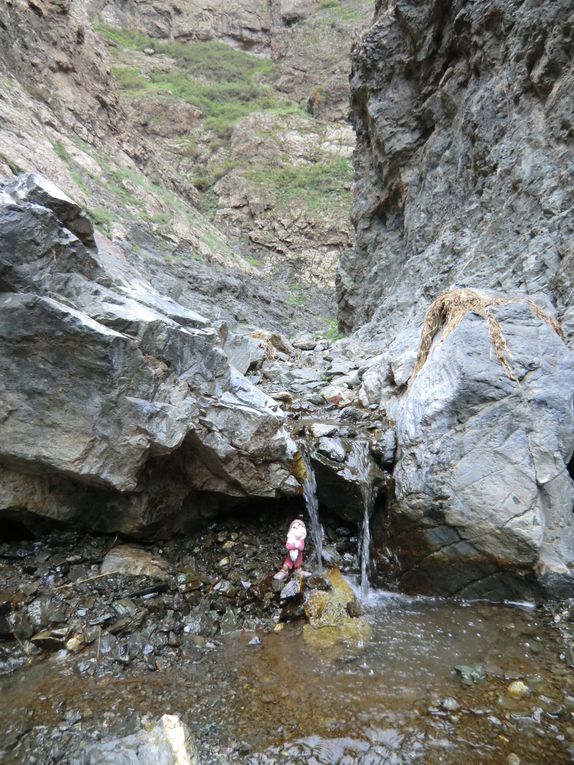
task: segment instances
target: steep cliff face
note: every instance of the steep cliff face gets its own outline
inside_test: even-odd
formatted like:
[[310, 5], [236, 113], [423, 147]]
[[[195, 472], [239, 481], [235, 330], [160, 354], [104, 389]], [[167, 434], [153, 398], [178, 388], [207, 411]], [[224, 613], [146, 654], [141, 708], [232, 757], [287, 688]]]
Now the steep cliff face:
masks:
[[227, 8], [211, 0], [176, 5], [159, 0], [121, 3], [109, 1], [89, 5], [95, 25], [107, 40], [123, 107], [137, 132], [147, 172], [160, 167], [182, 191], [186, 185], [198, 188], [200, 202], [233, 244], [260, 272], [271, 273], [287, 287], [291, 301], [305, 304], [308, 284], [314, 285], [313, 305], [321, 315], [334, 315], [333, 289], [336, 266], [342, 252], [352, 244], [352, 227], [349, 220], [352, 184], [351, 152], [355, 141], [348, 118], [348, 78], [351, 44], [366, 27], [372, 14], [371, 0], [310, 0], [261, 2], [249, 0]]
[[572, 457], [572, 355], [561, 335], [571, 344], [574, 331], [573, 277], [574, 175], [573, 48], [574, 12], [570, 2], [412, 0], [378, 1], [373, 26], [354, 50], [351, 83], [353, 118], [357, 135], [354, 216], [356, 247], [342, 258], [338, 276], [339, 323], [380, 354], [362, 377], [360, 400], [381, 408], [397, 425], [397, 457], [394, 471], [395, 495], [390, 512], [390, 543], [398, 553], [401, 585], [419, 592], [441, 588], [448, 592], [491, 594], [508, 586], [507, 573], [522, 592], [534, 574], [550, 592], [566, 592], [571, 586], [574, 553]]
[[183, 3], [175, 3], [158, 0], [118, 2], [114, 0], [98, 0], [87, 5], [91, 14], [96, 15], [109, 27], [136, 31], [152, 39], [182, 42], [220, 41], [234, 47], [270, 58], [277, 64], [277, 89], [295, 102], [301, 104], [308, 102], [314, 115], [327, 120], [346, 120], [348, 111], [348, 65], [351, 44], [364, 29], [371, 17], [373, 8], [370, 0], [244, 0], [231, 4], [223, 4], [217, 0], [193, 0]]
[[80, 0], [50, 0], [44, 3], [33, 0], [6, 0], [0, 8], [0, 63], [5, 73], [9, 73], [15, 78], [12, 91], [20, 84], [33, 99], [55, 109], [58, 118], [79, 137], [90, 140], [121, 131], [125, 126], [125, 117], [120, 105], [103, 42], [93, 30], [86, 12], [86, 4]]
[[351, 83], [353, 118], [358, 140], [355, 158], [357, 181], [353, 216], [357, 232], [356, 248], [343, 259], [338, 279], [339, 318], [345, 328], [355, 328], [370, 320], [367, 335], [393, 342], [398, 353], [415, 341], [424, 311], [437, 294], [455, 285], [532, 292], [544, 290], [553, 296], [568, 336], [574, 332], [572, 295], [574, 175], [573, 52], [574, 13], [568, 0], [547, 3], [513, 0], [489, 2], [385, 0], [377, 4], [375, 24], [354, 51]]
[[[122, 249], [132, 265], [154, 278], [163, 291], [218, 320], [291, 331], [302, 326], [326, 333], [335, 314], [332, 287], [336, 261], [353, 236], [347, 214], [351, 203], [353, 134], [349, 125], [343, 123], [347, 110], [349, 52], [352, 40], [371, 16], [370, 0], [265, 3], [251, 0], [223, 10], [221, 3], [111, 2], [9, 0], [0, 9], [0, 176], [13, 177], [22, 172], [41, 172], [87, 209], [99, 230]], [[280, 143], [280, 162], [269, 154]], [[314, 287], [313, 299], [307, 295], [310, 281]]]

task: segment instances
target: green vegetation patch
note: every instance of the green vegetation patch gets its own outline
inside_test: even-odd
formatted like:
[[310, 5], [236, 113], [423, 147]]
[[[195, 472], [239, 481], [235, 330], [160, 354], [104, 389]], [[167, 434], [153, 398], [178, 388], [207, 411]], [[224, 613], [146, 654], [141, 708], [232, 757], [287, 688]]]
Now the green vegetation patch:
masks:
[[344, 337], [344, 333], [340, 329], [336, 318], [326, 318], [326, 323], [324, 335], [327, 340], [331, 341], [335, 341], [340, 339]]
[[333, 22], [354, 24], [368, 21], [372, 13], [373, 9], [371, 0], [364, 0], [362, 4], [357, 4], [356, 0], [351, 3], [340, 0], [319, 0], [317, 19], [320, 23], [329, 23]]
[[350, 161], [343, 158], [334, 158], [309, 165], [296, 165], [281, 167], [270, 167], [266, 165], [252, 165], [245, 169], [246, 180], [253, 185], [265, 188], [274, 196], [276, 206], [285, 207], [294, 204], [320, 211], [332, 210], [336, 207], [350, 208], [351, 194], [349, 187], [353, 179], [353, 169]]
[[156, 53], [175, 59], [177, 66], [169, 70], [162, 66], [152, 70], [148, 76], [144, 76], [136, 67], [120, 64], [120, 50], [116, 54], [116, 64], [112, 70], [119, 89], [126, 97], [131, 98], [158, 93], [167, 93], [200, 109], [204, 116], [203, 125], [217, 136], [220, 145], [229, 139], [233, 126], [253, 111], [272, 110], [282, 113], [301, 112], [301, 108], [275, 93], [272, 87], [276, 67], [272, 61], [232, 48], [226, 44], [214, 41], [185, 43], [173, 42], [162, 42], [124, 31], [111, 30], [100, 26], [99, 31], [107, 40], [125, 50], [143, 50], [151, 47]]

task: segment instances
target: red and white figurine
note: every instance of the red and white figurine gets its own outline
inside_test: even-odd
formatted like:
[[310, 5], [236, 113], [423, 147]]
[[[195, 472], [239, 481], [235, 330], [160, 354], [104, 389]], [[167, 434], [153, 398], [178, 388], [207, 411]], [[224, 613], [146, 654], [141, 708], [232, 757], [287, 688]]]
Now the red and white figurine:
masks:
[[281, 569], [274, 575], [274, 579], [279, 580], [284, 580], [294, 571], [305, 577], [309, 573], [302, 570], [303, 556], [303, 551], [307, 534], [306, 526], [303, 521], [299, 519], [295, 519], [291, 524], [288, 531], [285, 546], [288, 552]]

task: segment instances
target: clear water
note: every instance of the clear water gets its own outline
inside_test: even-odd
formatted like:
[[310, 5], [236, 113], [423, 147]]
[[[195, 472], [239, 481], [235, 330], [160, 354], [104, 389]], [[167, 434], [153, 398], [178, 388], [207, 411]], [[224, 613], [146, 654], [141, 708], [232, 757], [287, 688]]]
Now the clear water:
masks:
[[[571, 763], [574, 750], [574, 673], [560, 657], [562, 643], [548, 615], [534, 609], [407, 598], [370, 591], [365, 603], [372, 630], [370, 641], [360, 649], [342, 644], [318, 651], [306, 645], [300, 625], [288, 625], [282, 632], [261, 635], [261, 646], [248, 645], [253, 635], [244, 632], [229, 637], [216, 648], [199, 652], [190, 644], [178, 666], [138, 676], [120, 667], [113, 676], [87, 677], [77, 673], [77, 664], [91, 654], [87, 651], [80, 657], [52, 657], [0, 681], [0, 715], [3, 739], [17, 740], [3, 761], [12, 765], [43, 763], [43, 746], [60, 734], [66, 712], [77, 709], [82, 718], [77, 724], [95, 738], [109, 738], [124, 730], [130, 717], [145, 714], [177, 713], [188, 723], [197, 744], [201, 765], [277, 765], [283, 763], [314, 765], [461, 765], [504, 765], [513, 753], [523, 765]], [[453, 667], [481, 664], [487, 676], [479, 684], [464, 685]], [[507, 692], [510, 681], [520, 678], [530, 689], [524, 698], [515, 699]]]

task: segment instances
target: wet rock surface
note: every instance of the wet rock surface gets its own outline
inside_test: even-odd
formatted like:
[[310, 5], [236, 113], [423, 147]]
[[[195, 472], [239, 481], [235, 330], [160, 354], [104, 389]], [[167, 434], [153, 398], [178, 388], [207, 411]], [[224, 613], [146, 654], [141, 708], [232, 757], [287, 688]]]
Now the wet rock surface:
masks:
[[199, 765], [195, 752], [195, 748], [189, 732], [177, 715], [165, 715], [155, 724], [150, 721], [145, 721], [146, 723], [138, 733], [89, 747], [75, 759], [78, 765], [118, 765], [122, 763], [133, 765]]
[[[0, 600], [0, 638], [6, 640], [0, 664], [3, 675], [48, 652], [65, 650], [78, 657], [76, 669], [81, 675], [102, 676], [154, 670], [173, 666], [195, 652], [217, 644], [223, 635], [240, 631], [271, 630], [278, 622], [303, 617], [303, 610], [294, 611], [292, 601], [313, 592], [316, 585], [294, 577], [287, 583], [274, 581], [272, 576], [282, 563], [284, 536], [292, 517], [252, 511], [240, 519], [222, 521], [189, 538], [142, 546], [120, 544], [114, 538], [83, 536], [73, 532], [52, 533], [41, 540], [28, 539], [18, 543], [3, 543], [0, 547], [0, 580], [4, 589]], [[356, 569], [356, 538], [339, 524], [338, 529], [329, 523], [326, 528], [339, 556], [347, 555], [347, 570]], [[310, 540], [304, 553], [309, 565], [313, 565], [313, 545]]]

